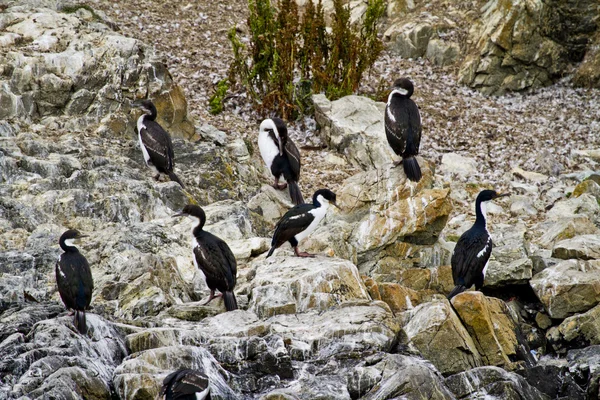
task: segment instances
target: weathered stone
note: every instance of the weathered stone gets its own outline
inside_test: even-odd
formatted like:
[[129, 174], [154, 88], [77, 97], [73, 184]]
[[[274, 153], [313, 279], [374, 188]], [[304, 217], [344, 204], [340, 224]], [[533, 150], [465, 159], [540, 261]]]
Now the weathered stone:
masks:
[[577, 236], [571, 239], [566, 239], [555, 244], [552, 252], [552, 256], [561, 259], [579, 259], [583, 260], [596, 259], [600, 259], [600, 235], [580, 235], [582, 236]]
[[519, 224], [515, 226], [503, 225], [495, 226], [492, 235], [494, 247], [492, 253], [485, 276], [485, 285], [492, 287], [499, 287], [507, 285], [527, 283], [532, 276], [533, 264], [528, 255], [527, 227], [523, 224]]
[[434, 29], [430, 22], [410, 22], [401, 26], [397, 25], [392, 25], [384, 34], [384, 40], [390, 42], [389, 47], [393, 52], [405, 58], [416, 58], [423, 57], [428, 49], [429, 40], [432, 36]]
[[600, 88], [600, 34], [596, 34], [593, 44], [589, 46], [583, 61], [577, 69], [573, 78], [574, 84], [581, 87]]
[[453, 306], [472, 338], [483, 361], [487, 365], [492, 365], [504, 367], [510, 369], [514, 368], [512, 360], [516, 359], [518, 342], [515, 332], [517, 328], [506, 306], [502, 300], [485, 296], [480, 292], [474, 291], [461, 293], [452, 299]]
[[575, 346], [579, 347], [583, 347], [591, 345], [596, 345], [600, 344], [600, 306], [596, 306], [585, 313], [566, 318], [557, 328], [562, 336], [562, 340], [566, 342], [574, 342]]
[[415, 291], [394, 283], [380, 283], [378, 286], [379, 293], [382, 301], [386, 302], [393, 313], [402, 312], [411, 309], [420, 303], [420, 295]]
[[248, 203], [248, 208], [262, 216], [264, 219], [274, 227], [279, 220], [293, 205], [287, 191], [280, 191], [275, 189], [269, 185], [263, 185], [260, 190], [260, 192], [250, 199]]
[[557, 359], [549, 357], [543, 357], [536, 366], [517, 371], [517, 373], [525, 378], [529, 384], [548, 396], [552, 399], [583, 399], [587, 395], [575, 380], [575, 376], [568, 369], [567, 361], [563, 359]]
[[581, 261], [577, 260], [566, 260], [552, 267], [547, 268], [532, 278], [530, 283], [536, 294], [552, 318], [565, 318], [577, 313], [585, 312], [600, 303], [600, 260]]
[[478, 173], [477, 164], [475, 159], [467, 157], [462, 156], [456, 153], [445, 153], [442, 157], [442, 163], [440, 169], [442, 173], [447, 174], [456, 174], [463, 177], [471, 175]]
[[512, 372], [508, 372], [498, 367], [490, 366], [476, 368], [448, 377], [445, 381], [446, 384], [456, 397], [462, 399], [474, 399], [487, 397], [510, 400], [530, 399], [531, 400], [549, 400], [549, 398], [533, 386], [529, 385], [524, 378]]
[[591, 179], [587, 179], [577, 185], [572, 194], [573, 197], [578, 197], [584, 193], [588, 193], [595, 197], [596, 199], [600, 199], [600, 184]]
[[432, 362], [441, 373], [446, 376], [482, 365], [482, 360], [475, 344], [447, 301], [438, 301], [440, 300], [422, 304], [407, 312], [406, 318], [408, 321], [403, 328], [409, 343], [415, 346], [420, 352], [423, 357]]
[[576, 381], [581, 383], [582, 386], [587, 388], [586, 392], [587, 398], [597, 398], [600, 394], [600, 345], [595, 345], [582, 349], [570, 350], [567, 355], [568, 366], [569, 370], [574, 376]]
[[552, 248], [557, 242], [575, 237], [579, 235], [596, 234], [600, 231], [590, 220], [587, 216], [581, 215], [576, 215], [574, 216], [567, 217], [553, 221], [546, 221], [539, 224], [535, 230], [543, 232], [542, 236], [535, 242], [546, 248]]
[[435, 64], [441, 66], [446, 66], [455, 63], [459, 55], [460, 51], [460, 47], [457, 43], [453, 42], [447, 42], [443, 40], [439, 39], [431, 39], [428, 44], [425, 56]]
[[543, 183], [547, 181], [548, 180], [548, 176], [536, 172], [526, 171], [518, 167], [516, 167], [511, 170], [512, 174], [518, 177], [526, 180], [529, 181], [537, 183]]
[[277, 314], [303, 312], [311, 309], [324, 310], [335, 304], [348, 300], [369, 300], [368, 292], [362, 281], [355, 265], [345, 260], [320, 257], [313, 259], [308, 263], [300, 257], [290, 257], [273, 256], [269, 259], [257, 261], [256, 274], [251, 284], [252, 296], [250, 308], [260, 316], [268, 317]]
[[586, 216], [592, 221], [596, 221], [600, 214], [600, 205], [596, 199], [591, 194], [585, 193], [578, 197], [574, 197], [557, 202], [551, 210], [546, 213], [546, 218], [550, 220], [559, 220], [566, 217], [580, 215]]

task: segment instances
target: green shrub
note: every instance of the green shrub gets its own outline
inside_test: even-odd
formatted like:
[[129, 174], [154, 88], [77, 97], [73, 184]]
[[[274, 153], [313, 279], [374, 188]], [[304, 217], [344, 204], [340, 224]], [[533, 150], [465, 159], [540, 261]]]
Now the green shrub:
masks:
[[361, 24], [355, 27], [350, 25], [350, 9], [342, 4], [342, 0], [334, 0], [334, 11], [331, 16], [331, 32], [327, 31], [321, 0], [315, 5], [312, 0], [308, 1], [301, 19], [294, 0], [277, 0], [277, 8], [268, 0], [249, 0], [249, 13], [248, 24], [250, 36], [250, 45], [245, 47], [234, 28], [229, 33], [234, 58], [229, 70], [229, 82], [233, 85], [243, 85], [260, 113], [275, 112], [286, 120], [312, 111], [312, 105], [310, 99], [312, 94], [322, 92], [331, 100], [353, 93], [358, 87], [365, 71], [371, 67], [383, 49], [383, 45], [377, 36], [378, 32], [377, 24], [385, 9], [384, 0], [370, 0]]

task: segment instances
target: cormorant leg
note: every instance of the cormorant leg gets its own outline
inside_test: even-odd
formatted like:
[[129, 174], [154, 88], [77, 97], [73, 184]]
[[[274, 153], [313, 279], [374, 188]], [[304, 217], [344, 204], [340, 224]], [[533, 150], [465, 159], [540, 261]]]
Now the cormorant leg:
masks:
[[282, 190], [288, 187], [287, 183], [280, 184], [279, 182], [279, 178], [275, 178], [275, 182], [274, 182], [273, 186], [275, 189]]
[[211, 288], [209, 299], [202, 305], [206, 305], [215, 298], [220, 297], [223, 295], [220, 293], [215, 295], [215, 290], [212, 290]]
[[154, 178], [156, 181], [160, 181], [160, 173], [157, 173], [154, 177]]
[[299, 252], [298, 247], [294, 247], [294, 251], [296, 256], [301, 257], [309, 257], [314, 258], [315, 256], [316, 255], [305, 252]]

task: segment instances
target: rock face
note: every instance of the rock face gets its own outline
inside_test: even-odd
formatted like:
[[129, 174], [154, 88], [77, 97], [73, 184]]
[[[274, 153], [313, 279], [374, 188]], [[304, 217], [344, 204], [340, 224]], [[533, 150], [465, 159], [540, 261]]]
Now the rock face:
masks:
[[[482, 9], [482, 17], [470, 30], [469, 35], [472, 46], [467, 50], [470, 54], [461, 66], [460, 77], [462, 82], [487, 94], [499, 94], [509, 91], [519, 91], [548, 85], [557, 79], [568, 67], [570, 63], [581, 61], [597, 25], [598, 10], [597, 3], [592, 0], [575, 3], [557, 1], [545, 2], [537, 0], [510, 1], [504, 0], [494, 0], [488, 2]], [[572, 29], [566, 26], [577, 27]]]

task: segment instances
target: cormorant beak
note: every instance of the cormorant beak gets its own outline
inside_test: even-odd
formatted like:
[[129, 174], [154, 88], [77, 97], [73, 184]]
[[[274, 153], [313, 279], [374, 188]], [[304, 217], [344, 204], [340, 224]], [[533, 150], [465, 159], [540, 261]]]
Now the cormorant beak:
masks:
[[331, 204], [337, 208], [338, 210], [343, 211], [339, 205], [338, 206], [336, 202], [330, 202], [330, 204]]
[[172, 218], [179, 217], [187, 215], [186, 214], [182, 212], [179, 212], [177, 213], [173, 215], [172, 214]]
[[509, 193], [504, 193], [502, 194], [497, 194], [496, 198], [502, 197], [506, 197], [512, 195]]

